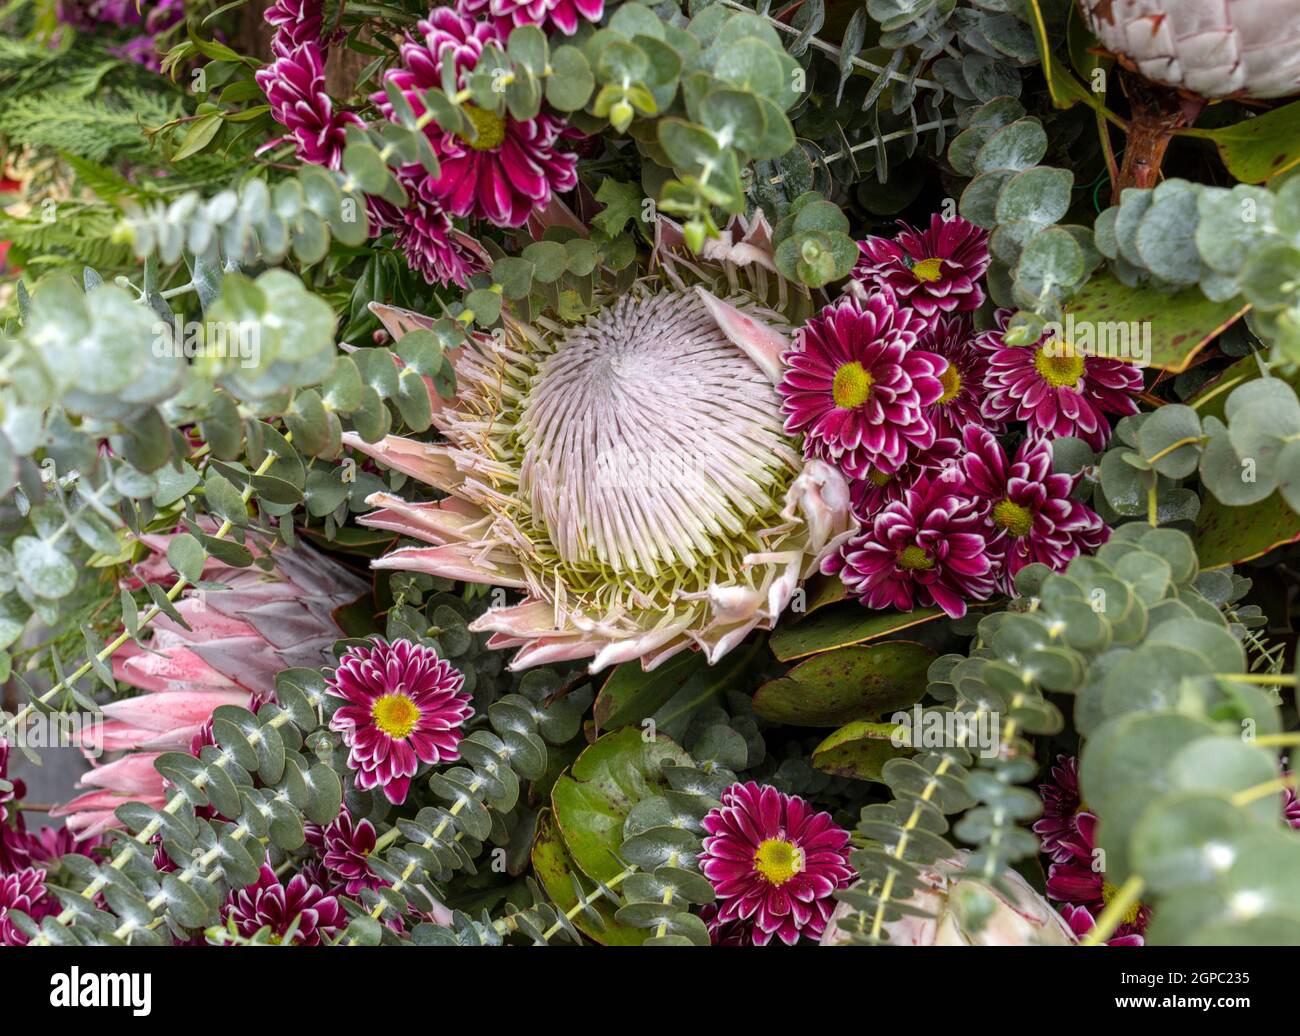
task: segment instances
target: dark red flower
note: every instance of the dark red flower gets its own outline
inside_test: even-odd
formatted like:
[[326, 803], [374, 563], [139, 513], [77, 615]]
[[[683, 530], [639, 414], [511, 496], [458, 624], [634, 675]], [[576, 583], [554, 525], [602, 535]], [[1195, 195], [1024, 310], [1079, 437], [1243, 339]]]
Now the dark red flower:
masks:
[[334, 821], [323, 827], [312, 824], [305, 825], [307, 841], [320, 855], [325, 870], [332, 880], [330, 884], [341, 886], [348, 896], [356, 896], [362, 889], [383, 887], [386, 883], [370, 869], [368, 859], [376, 844], [376, 831], [370, 821], [364, 818], [357, 820], [344, 808]]
[[264, 863], [256, 882], [230, 894], [224, 908], [224, 917], [234, 921], [237, 932], [250, 939], [262, 928], [270, 926], [272, 942], [281, 943], [287, 939], [294, 945], [320, 945], [324, 939], [331, 938], [346, 925], [345, 912], [335, 897], [326, 895], [318, 885], [312, 884], [300, 874], [291, 878], [287, 885], [282, 884], [269, 863]]
[[971, 312], [981, 305], [985, 296], [979, 282], [990, 263], [987, 232], [959, 217], [948, 219], [935, 213], [928, 229], [922, 232], [900, 221], [901, 232], [895, 239], [873, 237], [859, 243], [862, 255], [853, 273], [854, 278], [870, 287], [889, 286], [906, 303], [929, 321], [939, 314]]
[[334, 112], [332, 99], [325, 88], [324, 59], [320, 44], [313, 42], [305, 42], [288, 51], [264, 68], [255, 73], [255, 79], [267, 97], [273, 118], [288, 129], [295, 143], [298, 157], [304, 161], [338, 170], [346, 141], [346, 127], [365, 125], [359, 117], [349, 112]]

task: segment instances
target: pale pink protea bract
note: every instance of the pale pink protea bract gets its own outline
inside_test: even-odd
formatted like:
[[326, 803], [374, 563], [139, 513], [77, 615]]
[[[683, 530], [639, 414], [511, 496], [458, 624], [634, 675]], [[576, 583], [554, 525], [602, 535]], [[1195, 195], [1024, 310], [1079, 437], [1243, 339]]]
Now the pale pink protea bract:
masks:
[[519, 647], [511, 668], [591, 657], [591, 672], [637, 658], [649, 669], [684, 649], [699, 648], [714, 662], [756, 628], [771, 628], [805, 575], [853, 528], [846, 482], [829, 464], [802, 460], [797, 443], [782, 430], [776, 384], [788, 340], [780, 317], [737, 295], [734, 304], [700, 289], [630, 293], [573, 327], [544, 321], [532, 327], [507, 317], [504, 337], [479, 337], [456, 356], [457, 397], [435, 410], [434, 423], [447, 441], [431, 444], [391, 436], [373, 445], [349, 433], [346, 444], [450, 495], [437, 502], [414, 503], [380, 492], [368, 500], [381, 509], [361, 521], [433, 544], [397, 549], [374, 564], [517, 589], [525, 595], [519, 604], [487, 610], [470, 628], [493, 633], [490, 647]]
[[[276, 673], [291, 667], [318, 668], [333, 660], [329, 649], [344, 634], [332, 613], [358, 599], [368, 588], [361, 579], [306, 546], [276, 549], [274, 570], [267, 574], [257, 567], [233, 568], [209, 556], [202, 577], [224, 587], [191, 592], [174, 605], [190, 630], [161, 614], [153, 622], [144, 648], [130, 641], [112, 656], [114, 678], [144, 692], [103, 706], [108, 719], [98, 735], [89, 734], [84, 746], [99, 751], [131, 753], [93, 769], [82, 778], [82, 786], [96, 789], [55, 808], [51, 815], [66, 816], [68, 827], [87, 837], [118, 825], [112, 810], [126, 801], [137, 800], [161, 807], [166, 795], [162, 777], [152, 765], [162, 751], [185, 751], [219, 705], [249, 706], [255, 697], [273, 694]], [[154, 554], [137, 572], [147, 578], [157, 573], [171, 536], [144, 537]]]

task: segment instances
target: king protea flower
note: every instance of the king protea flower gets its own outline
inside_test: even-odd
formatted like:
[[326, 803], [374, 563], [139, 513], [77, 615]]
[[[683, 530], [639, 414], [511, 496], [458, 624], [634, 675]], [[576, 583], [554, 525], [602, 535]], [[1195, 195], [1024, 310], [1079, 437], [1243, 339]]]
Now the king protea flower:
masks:
[[718, 942], [733, 940], [764, 946], [775, 937], [790, 946], [802, 937], [818, 939], [836, 905], [831, 893], [850, 882], [855, 872], [848, 863], [849, 833], [833, 823], [830, 813], [813, 811], [801, 797], [788, 795], [773, 787], [749, 782], [730, 785], [721, 795], [720, 806], [704, 816], [701, 822], [706, 834], [700, 855], [700, 869], [716, 893], [716, 912], [710, 910], [709, 925]]
[[[96, 789], [55, 808], [51, 815], [66, 816], [68, 827], [86, 836], [117, 825], [113, 810], [127, 800], [139, 800], [159, 807], [165, 800], [164, 781], [152, 765], [162, 751], [186, 751], [219, 705], [249, 706], [254, 697], [273, 694], [276, 674], [289, 666], [317, 668], [333, 660], [329, 649], [343, 634], [332, 613], [359, 598], [368, 589], [362, 580], [304, 545], [274, 551], [275, 569], [269, 574], [256, 567], [232, 568], [210, 556], [203, 571], [204, 579], [221, 583], [225, 588], [190, 593], [175, 604], [190, 630], [161, 615], [153, 621], [145, 647], [128, 641], [112, 658], [115, 679], [145, 693], [104, 705], [102, 736], [85, 746], [101, 751], [130, 753], [85, 774], [81, 785]], [[146, 579], [156, 574], [170, 536], [145, 537], [155, 555], [139, 568]]]
[[446, 442], [428, 443], [391, 436], [373, 445], [350, 433], [346, 444], [449, 495], [438, 502], [412, 502], [381, 492], [368, 498], [379, 510], [361, 521], [433, 544], [398, 549], [373, 564], [518, 589], [525, 597], [517, 605], [489, 609], [470, 628], [491, 633], [490, 647], [519, 647], [511, 668], [591, 657], [591, 672], [637, 658], [649, 669], [688, 647], [702, 649], [713, 663], [757, 627], [771, 628], [804, 577], [853, 526], [846, 482], [829, 464], [802, 459], [797, 441], [784, 434], [779, 413], [780, 354], [790, 345], [780, 317], [739, 296], [732, 303], [698, 289], [633, 292], [607, 305], [579, 326], [525, 325], [507, 316], [504, 337], [479, 337], [456, 356], [457, 396], [433, 414]]
[[348, 765], [354, 772], [359, 790], [379, 787], [393, 804], [404, 803], [411, 780], [421, 763], [443, 763], [458, 760], [463, 725], [473, 712], [469, 695], [462, 691], [465, 676], [427, 647], [403, 639], [389, 643], [377, 637], [371, 645], [349, 647], [327, 680], [331, 693], [347, 702], [332, 717], [330, 729], [341, 732], [349, 750]]
[[459, 12], [470, 17], [488, 16], [505, 37], [517, 25], [534, 25], [544, 28], [552, 27], [567, 35], [574, 35], [581, 20], [599, 23], [604, 11], [604, 0], [459, 0], [456, 7]]
[[936, 437], [935, 426], [925, 414], [947, 391], [941, 377], [948, 364], [942, 357], [917, 347], [917, 337], [929, 328], [910, 308], [900, 306], [892, 293], [879, 290], [860, 300], [851, 296], [823, 310], [799, 329], [795, 348], [784, 356], [787, 368], [779, 385], [788, 432], [804, 434], [807, 454], [832, 463], [852, 478], [865, 478], [872, 470], [890, 475], [902, 468], [911, 456], [932, 446]]
[[979, 282], [991, 262], [987, 232], [960, 217], [947, 218], [935, 213], [928, 229], [922, 231], [900, 221], [900, 234], [895, 238], [872, 237], [858, 243], [862, 254], [852, 276], [867, 289], [887, 287], [923, 317], [930, 321], [940, 314], [965, 313], [979, 308], [985, 296]]
[[1150, 79], [1206, 97], [1217, 98], [1238, 95], [1256, 98], [1274, 98], [1300, 92], [1300, 8], [1291, 0], [1239, 0], [1204, 2], [1185, 0], [1084, 0], [1080, 5], [1089, 25], [1104, 46]]
[[[460, 110], [476, 131], [472, 140], [464, 133], [447, 132], [432, 122], [424, 129], [440, 164], [439, 176], [431, 177], [417, 164], [409, 168], [424, 181], [418, 189], [425, 201], [436, 202], [452, 216], [475, 216], [501, 226], [521, 226], [535, 209], [544, 208], [554, 193], [564, 193], [577, 186], [576, 155], [559, 150], [560, 139], [568, 133], [565, 122], [544, 112], [521, 122], [505, 111], [500, 114], [465, 103]], [[423, 93], [443, 85], [443, 63], [453, 70], [457, 88], [464, 88], [488, 42], [504, 46], [504, 37], [490, 21], [476, 22], [442, 6], [417, 23], [417, 36], [401, 46], [402, 67], [388, 71], [385, 79], [400, 88], [416, 115], [424, 114]], [[376, 93], [373, 100], [389, 118], [393, 108], [384, 93]]]

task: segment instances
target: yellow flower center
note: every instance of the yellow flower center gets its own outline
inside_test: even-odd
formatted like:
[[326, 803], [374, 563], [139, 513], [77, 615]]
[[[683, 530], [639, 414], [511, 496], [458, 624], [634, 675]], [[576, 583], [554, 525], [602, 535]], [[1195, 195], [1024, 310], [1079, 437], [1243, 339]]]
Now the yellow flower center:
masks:
[[836, 371], [833, 382], [832, 393], [836, 405], [845, 409], [854, 409], [866, 402], [869, 397], [873, 379], [860, 362], [853, 361], [840, 366]]
[[900, 552], [897, 558], [897, 563], [900, 568], [908, 570], [928, 570], [933, 568], [935, 563], [927, 554], [924, 549], [916, 545], [911, 545]]
[[[1137, 920], [1142, 906], [1140, 902], [1135, 901], [1123, 915], [1121, 920], [1123, 924], [1134, 924]], [[1103, 904], [1109, 905], [1119, 892], [1117, 887], [1108, 881], [1103, 880], [1102, 893]]]
[[1032, 513], [1026, 508], [1013, 502], [1007, 498], [993, 506], [993, 518], [996, 525], [1008, 531], [1013, 537], [1020, 538], [1028, 535], [1032, 527]]
[[754, 868], [772, 885], [779, 886], [794, 877], [803, 870], [805, 863], [804, 852], [792, 842], [781, 839], [766, 839], [759, 845], [754, 857]]
[[867, 480], [877, 487], [882, 487], [888, 484], [894, 478], [893, 474], [884, 472], [874, 468], [870, 468], [867, 474]]
[[961, 390], [962, 382], [961, 377], [954, 364], [949, 362], [939, 379], [944, 388], [944, 392], [938, 400], [938, 404], [946, 404], [956, 397]]
[[928, 258], [912, 265], [911, 271], [916, 280], [922, 282], [935, 282], [941, 278], [943, 260], [939, 258]]
[[461, 109], [463, 115], [472, 125], [476, 134], [473, 139], [463, 133], [459, 135], [473, 150], [493, 150], [502, 144], [505, 134], [505, 121], [502, 116], [492, 111], [469, 104], [464, 104]]
[[391, 693], [378, 698], [372, 706], [372, 716], [377, 726], [391, 737], [399, 740], [405, 738], [412, 732], [420, 718], [420, 711], [413, 701], [406, 695], [401, 693]]
[[1034, 365], [1039, 374], [1050, 384], [1055, 387], [1076, 387], [1084, 372], [1085, 364], [1083, 355], [1077, 354], [1069, 343], [1057, 342], [1038, 348], [1035, 355]]

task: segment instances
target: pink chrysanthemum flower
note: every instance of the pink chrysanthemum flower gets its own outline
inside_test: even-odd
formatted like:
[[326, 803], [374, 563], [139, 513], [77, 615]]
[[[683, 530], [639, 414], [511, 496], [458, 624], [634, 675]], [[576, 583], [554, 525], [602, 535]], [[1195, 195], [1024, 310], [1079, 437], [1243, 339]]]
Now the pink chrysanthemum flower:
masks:
[[264, 20], [277, 30], [271, 46], [278, 56], [283, 56], [305, 43], [321, 43], [323, 24], [323, 0], [275, 0], [264, 13]]
[[979, 282], [990, 263], [987, 232], [958, 216], [947, 220], [935, 213], [928, 230], [920, 231], [900, 221], [901, 233], [895, 238], [872, 237], [859, 243], [862, 254], [853, 273], [854, 278], [868, 287], [888, 286], [906, 303], [928, 320], [942, 313], [962, 313], [976, 310], [986, 297]]
[[376, 830], [368, 818], [354, 819], [347, 809], [342, 809], [336, 819], [324, 827], [313, 824], [305, 825], [306, 840], [320, 855], [325, 871], [335, 884], [341, 885], [348, 896], [355, 896], [364, 888], [378, 888], [387, 884], [371, 870], [368, 860], [376, 845]]
[[1112, 432], [1106, 414], [1124, 416], [1138, 412], [1135, 395], [1143, 389], [1143, 375], [1139, 367], [1123, 361], [1081, 354], [1071, 343], [1054, 339], [1048, 331], [1034, 346], [1019, 347], [1006, 345], [1005, 332], [1012, 310], [1000, 310], [994, 315], [998, 327], [978, 335], [977, 342], [989, 355], [982, 414], [991, 421], [1012, 419], [1025, 422], [1033, 436], [1049, 438], [1078, 437], [1099, 451], [1105, 444]]
[[342, 733], [344, 742], [350, 749], [348, 766], [355, 771], [357, 788], [364, 790], [379, 787], [392, 803], [405, 802], [410, 782], [420, 764], [457, 761], [463, 725], [473, 712], [470, 696], [461, 690], [465, 677], [431, 649], [403, 639], [391, 643], [376, 637], [371, 645], [349, 647], [329, 681], [330, 693], [347, 701], [333, 716], [330, 727]]
[[[870, 608], [908, 611], [918, 606], [937, 605], [954, 618], [965, 614], [967, 601], [988, 599], [995, 587], [993, 568], [982, 531], [984, 515], [968, 496], [960, 479], [924, 477], [904, 492], [901, 500], [889, 504], [842, 546], [839, 574], [848, 589]], [[834, 570], [835, 563], [823, 566], [823, 571]]]
[[959, 463], [961, 444], [959, 438], [938, 438], [931, 447], [912, 456], [906, 465], [891, 474], [871, 468], [862, 479], [850, 481], [850, 497], [856, 517], [864, 524], [869, 524], [887, 504], [903, 500], [906, 491], [914, 486], [921, 478], [956, 480], [962, 479]]
[[333, 111], [333, 102], [325, 87], [324, 60], [320, 44], [306, 41], [255, 73], [255, 79], [267, 97], [273, 118], [290, 130], [289, 136], [295, 141], [297, 154], [303, 161], [335, 169], [339, 168], [346, 141], [346, 130], [349, 125], [364, 126], [363, 121], [353, 113]]
[[[1050, 863], [1046, 887], [1047, 897], [1065, 904], [1086, 907], [1094, 917], [1098, 916], [1118, 893], [1118, 888], [1107, 879], [1105, 873], [1098, 866], [1099, 857], [1096, 852], [1096, 816], [1090, 813], [1079, 813], [1076, 822], [1080, 850], [1062, 861]], [[1137, 902], [1131, 906], [1122, 919], [1121, 930], [1125, 933], [1144, 934], [1152, 912], [1145, 903]]]
[[[535, 209], [546, 206], [553, 193], [565, 193], [577, 186], [576, 155], [559, 150], [559, 142], [568, 132], [565, 122], [545, 113], [520, 122], [507, 112], [500, 114], [466, 103], [460, 109], [476, 130], [473, 138], [443, 130], [434, 122], [425, 129], [441, 167], [437, 178], [415, 165], [411, 172], [425, 180], [420, 192], [426, 201], [436, 201], [452, 216], [475, 216], [501, 226], [521, 226]], [[474, 22], [449, 8], [438, 8], [418, 24], [419, 39], [408, 40], [401, 48], [403, 67], [388, 71], [386, 80], [398, 86], [417, 115], [424, 114], [423, 92], [442, 85], [441, 67], [446, 60], [456, 69], [456, 84], [463, 89], [487, 42], [504, 45], [502, 36], [489, 21]], [[392, 107], [384, 93], [376, 93], [373, 99], [385, 116], [392, 117]]]
[[[1300, 798], [1294, 789], [1288, 788], [1283, 791], [1283, 817], [1291, 828], [1300, 829]], [[1291, 776], [1291, 771], [1286, 771], [1282, 776], [1287, 777]]]
[[11, 874], [0, 875], [0, 946], [26, 946], [27, 938], [8, 915], [11, 910], [22, 912], [36, 921], [59, 911], [55, 897], [45, 888], [45, 871], [34, 868], [26, 868]]
[[1038, 786], [1043, 808], [1043, 816], [1033, 824], [1033, 831], [1040, 836], [1041, 851], [1050, 856], [1054, 862], [1063, 862], [1075, 856], [1089, 854], [1090, 848], [1078, 830], [1078, 817], [1087, 813], [1082, 802], [1079, 787], [1077, 757], [1058, 755], [1050, 771], [1050, 780]]
[[701, 821], [706, 832], [699, 867], [716, 892], [717, 910], [708, 923], [721, 939], [734, 938], [733, 922], [744, 923], [746, 942], [765, 946], [774, 936], [790, 946], [802, 937], [819, 938], [835, 905], [832, 893], [853, 879], [855, 872], [848, 862], [849, 833], [834, 824], [828, 812], [813, 812], [803, 799], [783, 793], [773, 787], [750, 782], [733, 784], [721, 794], [721, 807], [710, 811]]
[[422, 275], [428, 284], [454, 284], [465, 288], [471, 275], [488, 267], [482, 248], [472, 238], [455, 228], [449, 216], [435, 203], [425, 200], [420, 193], [430, 181], [411, 175], [410, 167], [398, 174], [398, 179], [406, 189], [410, 200], [406, 208], [400, 209], [381, 199], [369, 197], [372, 231], [392, 230], [397, 247], [402, 251], [411, 268]]
[[458, 0], [456, 7], [459, 13], [471, 17], [487, 16], [504, 36], [518, 25], [534, 25], [544, 28], [554, 28], [569, 36], [576, 32], [581, 18], [589, 22], [599, 22], [604, 12], [604, 0]]
[[824, 309], [798, 330], [795, 348], [783, 356], [787, 368], [778, 388], [784, 398], [787, 432], [805, 435], [805, 454], [831, 462], [852, 478], [864, 478], [871, 469], [884, 473], [898, 472], [913, 451], [926, 450], [935, 442], [935, 429], [924, 413], [945, 394], [941, 376], [947, 364], [941, 357], [916, 347], [917, 336], [927, 328], [924, 322], [887, 292], [877, 292], [860, 301], [852, 297]]
[[320, 945], [324, 939], [331, 938], [347, 924], [344, 909], [335, 897], [326, 895], [320, 886], [311, 883], [301, 874], [293, 876], [286, 885], [282, 883], [268, 863], [263, 863], [257, 882], [231, 893], [225, 905], [224, 916], [228, 921], [233, 920], [236, 930], [245, 937], [250, 938], [269, 925], [273, 942], [282, 943], [293, 929], [291, 944], [303, 946]]
[[[1077, 937], [1082, 938], [1095, 927], [1095, 918], [1087, 907], [1064, 904], [1060, 907], [1061, 914], [1072, 931]], [[1126, 923], [1118, 926], [1105, 945], [1114, 946], [1144, 946], [1144, 937], [1135, 925]]]
[[961, 463], [967, 489], [984, 511], [984, 535], [990, 557], [994, 560], [999, 590], [1013, 595], [1015, 574], [1031, 563], [1040, 562], [1059, 572], [1077, 555], [1094, 552], [1107, 540], [1110, 531], [1097, 514], [1071, 496], [1079, 476], [1052, 473], [1052, 445], [1046, 440], [1025, 439], [1011, 462], [996, 437], [984, 428], [968, 425], [963, 434], [964, 453]]
[[964, 315], [938, 315], [928, 330], [919, 336], [918, 347], [939, 356], [948, 363], [939, 376], [945, 391], [925, 412], [925, 416], [934, 427], [937, 438], [959, 438], [967, 425], [991, 426], [993, 430], [1000, 431], [1003, 423], [991, 421], [982, 414], [981, 407], [989, 355], [974, 342], [974, 333], [969, 317]]

